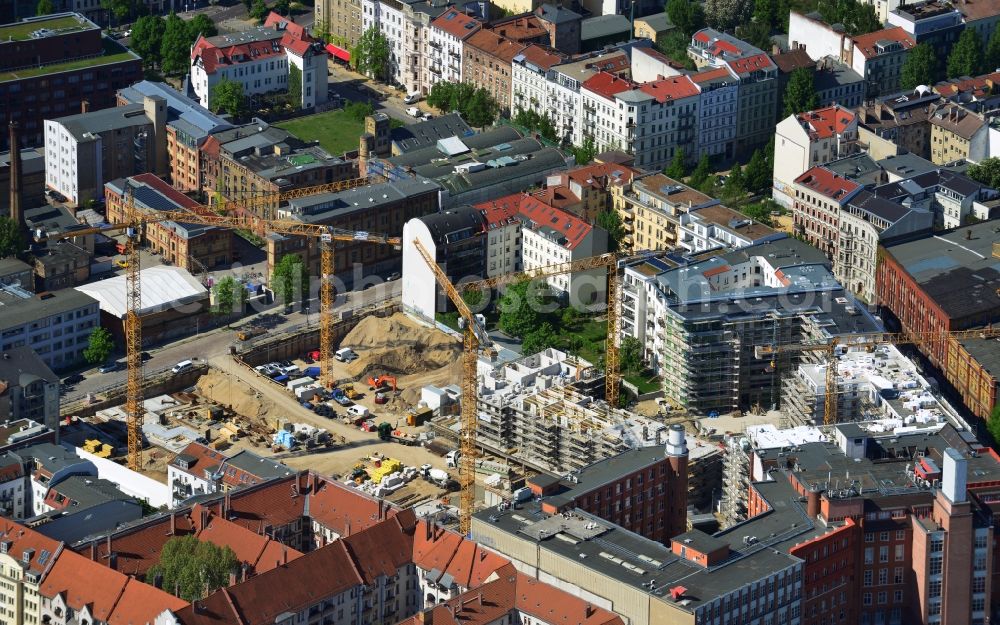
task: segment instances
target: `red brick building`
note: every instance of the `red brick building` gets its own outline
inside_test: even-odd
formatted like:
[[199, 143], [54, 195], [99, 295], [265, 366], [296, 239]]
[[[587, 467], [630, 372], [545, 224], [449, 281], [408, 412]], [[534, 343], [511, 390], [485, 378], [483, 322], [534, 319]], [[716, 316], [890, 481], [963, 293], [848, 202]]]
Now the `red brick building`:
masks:
[[535, 496], [545, 496], [541, 510], [549, 515], [576, 508], [607, 520], [652, 540], [668, 545], [671, 538], [687, 530], [688, 473], [687, 468], [688, 454], [683, 427], [675, 424], [669, 431], [666, 449], [656, 446], [632, 450], [595, 463], [563, 479], [541, 473], [527, 482]]
[[489, 30], [482, 29], [463, 42], [463, 58], [462, 81], [487, 89], [497, 102], [501, 111], [509, 112], [511, 107], [510, 99], [512, 74], [512, 61], [526, 46]]
[[[876, 301], [890, 327], [894, 325], [905, 332], [941, 332], [976, 328], [1000, 322], [1000, 251], [996, 245], [995, 227], [1000, 226], [1000, 221], [992, 220], [916, 240], [880, 247], [876, 278]], [[962, 395], [967, 407], [980, 417], [986, 417], [996, 402], [996, 343], [988, 342], [985, 350], [977, 350], [972, 342], [967, 348], [955, 342], [942, 340], [922, 344], [920, 349]]]

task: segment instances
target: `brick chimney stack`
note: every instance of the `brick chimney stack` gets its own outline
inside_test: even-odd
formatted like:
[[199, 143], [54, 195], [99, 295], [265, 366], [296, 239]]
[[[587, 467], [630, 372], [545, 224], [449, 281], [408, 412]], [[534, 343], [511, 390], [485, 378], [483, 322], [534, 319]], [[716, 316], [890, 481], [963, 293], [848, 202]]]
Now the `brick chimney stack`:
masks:
[[89, 104], [89, 100], [85, 99], [81, 100], [81, 113], [88, 113], [90, 105]]
[[21, 200], [22, 167], [20, 154], [18, 124], [15, 120], [9, 123], [10, 169], [10, 218], [18, 224], [22, 232], [26, 230]]

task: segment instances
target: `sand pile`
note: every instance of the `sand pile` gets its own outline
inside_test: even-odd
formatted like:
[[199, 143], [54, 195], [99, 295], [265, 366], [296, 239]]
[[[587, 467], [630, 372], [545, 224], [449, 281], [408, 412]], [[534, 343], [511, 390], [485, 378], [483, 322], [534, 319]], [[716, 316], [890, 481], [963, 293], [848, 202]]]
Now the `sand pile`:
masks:
[[461, 375], [460, 357], [462, 345], [459, 340], [440, 331], [417, 323], [404, 314], [398, 313], [390, 317], [382, 318], [371, 316], [364, 319], [340, 342], [341, 347], [350, 347], [359, 354], [359, 358], [348, 365], [347, 370], [354, 379], [364, 381], [371, 375], [387, 374], [396, 376], [400, 395], [391, 399], [388, 408], [398, 410], [414, 405], [419, 400], [421, 387], [429, 384], [442, 385], [459, 383]]
[[262, 396], [260, 392], [239, 379], [211, 367], [208, 372], [199, 379], [197, 386], [199, 394], [223, 406], [231, 406], [236, 413], [251, 418], [263, 418], [275, 408], [272, 401]]

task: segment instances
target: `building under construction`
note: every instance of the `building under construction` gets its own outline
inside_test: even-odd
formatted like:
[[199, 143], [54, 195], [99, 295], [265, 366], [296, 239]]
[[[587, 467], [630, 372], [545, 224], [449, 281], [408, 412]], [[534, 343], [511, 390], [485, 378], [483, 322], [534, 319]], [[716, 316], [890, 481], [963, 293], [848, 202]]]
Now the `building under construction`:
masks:
[[667, 429], [663, 424], [607, 405], [578, 388], [577, 383], [585, 384], [597, 376], [589, 363], [551, 348], [540, 353], [494, 367], [481, 360], [477, 443], [502, 455], [538, 469], [562, 475], [630, 449], [664, 443]]

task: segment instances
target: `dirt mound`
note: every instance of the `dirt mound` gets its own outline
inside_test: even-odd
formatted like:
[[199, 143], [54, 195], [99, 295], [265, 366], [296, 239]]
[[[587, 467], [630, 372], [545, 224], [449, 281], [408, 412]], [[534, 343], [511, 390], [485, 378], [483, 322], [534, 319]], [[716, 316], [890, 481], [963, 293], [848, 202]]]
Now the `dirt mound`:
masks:
[[408, 376], [440, 368], [458, 361], [462, 344], [456, 339], [438, 330], [420, 325], [401, 312], [387, 318], [370, 316], [361, 321], [341, 342], [341, 347], [350, 347], [359, 354], [359, 358], [347, 366], [350, 375], [356, 378], [366, 377], [371, 374], [391, 374], [399, 376]]
[[199, 379], [197, 386], [199, 394], [223, 406], [231, 406], [236, 413], [251, 418], [263, 418], [274, 409], [274, 403], [261, 395], [259, 391], [239, 379], [211, 367], [208, 372]]

